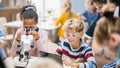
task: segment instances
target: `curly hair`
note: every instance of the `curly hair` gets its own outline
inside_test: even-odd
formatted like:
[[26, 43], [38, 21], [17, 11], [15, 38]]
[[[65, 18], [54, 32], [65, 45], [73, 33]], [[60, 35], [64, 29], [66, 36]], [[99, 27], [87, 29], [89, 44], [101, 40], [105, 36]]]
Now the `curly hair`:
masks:
[[38, 16], [36, 11], [36, 7], [32, 5], [27, 5], [21, 8], [21, 14], [20, 12], [21, 19], [30, 19], [35, 18], [35, 21], [38, 22]]

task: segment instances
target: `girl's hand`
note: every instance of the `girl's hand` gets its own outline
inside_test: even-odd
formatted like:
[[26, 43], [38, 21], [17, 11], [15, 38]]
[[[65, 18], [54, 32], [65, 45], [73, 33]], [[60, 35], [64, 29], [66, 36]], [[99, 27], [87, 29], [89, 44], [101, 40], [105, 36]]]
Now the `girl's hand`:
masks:
[[41, 37], [39, 35], [38, 32], [34, 31], [31, 31], [30, 34], [33, 35], [34, 39], [37, 40]]
[[17, 34], [16, 41], [20, 42], [21, 40], [21, 35], [25, 34], [24, 33], [24, 31], [19, 32]]

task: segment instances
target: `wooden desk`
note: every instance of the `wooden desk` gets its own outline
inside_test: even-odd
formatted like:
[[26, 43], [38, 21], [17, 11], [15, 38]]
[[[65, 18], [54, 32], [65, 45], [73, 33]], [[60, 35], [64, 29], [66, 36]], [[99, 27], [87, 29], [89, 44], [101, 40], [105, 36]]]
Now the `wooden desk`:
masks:
[[[54, 23], [49, 21], [44, 21], [46, 22], [39, 22], [37, 26], [42, 29], [47, 31], [49, 33], [49, 37], [53, 42], [53, 38], [52, 31], [54, 31], [60, 27], [60, 24], [59, 26], [55, 26], [55, 24]], [[22, 25], [23, 27], [23, 22], [21, 21], [13, 21], [9, 22], [3, 25], [6, 27], [12, 28], [12, 32], [15, 36], [16, 29], [15, 31], [16, 27], [17, 29], [21, 27]], [[55, 35], [55, 34], [54, 33], [54, 35]]]
[[13, 21], [9, 22], [3, 25], [6, 27], [14, 28], [18, 28], [22, 26], [23, 25], [22, 21]]
[[13, 29], [12, 30], [12, 34], [16, 35], [15, 34], [17, 29], [21, 27], [23, 25], [22, 21], [13, 21], [9, 22], [3, 25], [5, 26], [5, 27]]
[[[38, 23], [38, 27], [40, 27], [42, 29], [47, 31], [49, 35], [49, 38], [52, 40], [50, 41], [54, 41], [54, 37], [56, 36], [56, 31], [60, 26], [61, 25], [57, 26], [55, 25], [53, 21], [42, 21]], [[54, 31], [54, 32], [53, 33], [53, 31]]]

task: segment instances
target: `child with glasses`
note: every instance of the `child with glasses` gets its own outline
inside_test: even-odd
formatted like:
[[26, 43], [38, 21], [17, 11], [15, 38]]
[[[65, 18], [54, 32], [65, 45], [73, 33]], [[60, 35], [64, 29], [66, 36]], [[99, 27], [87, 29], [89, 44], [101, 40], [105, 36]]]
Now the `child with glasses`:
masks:
[[31, 5], [26, 5], [28, 6], [24, 6], [21, 10], [21, 14], [20, 15], [21, 19], [23, 22], [23, 26], [17, 30], [14, 40], [12, 46], [10, 55], [12, 56], [16, 56], [16, 54], [17, 56], [16, 51], [20, 49], [20, 48], [16, 46], [20, 43], [21, 39], [21, 35], [26, 34], [28, 34], [33, 35], [34, 39], [32, 43], [32, 45], [35, 47], [31, 48], [29, 55], [30, 54], [32, 56], [39, 56], [39, 51], [47, 51], [47, 47], [48, 37], [47, 32], [37, 27], [38, 20], [38, 16], [36, 12], [36, 8], [35, 7]]
[[83, 35], [83, 28], [84, 28], [83, 24], [80, 20], [76, 19], [70, 19], [66, 21], [63, 27], [64, 31], [65, 29], [65, 33], [66, 41], [65, 39], [57, 49], [56, 52], [62, 56], [63, 64], [65, 64], [65, 66], [68, 66], [78, 68], [96, 68], [97, 66], [96, 67], [96, 62], [93, 55], [92, 50], [90, 46], [90, 45], [87, 44], [81, 39]]

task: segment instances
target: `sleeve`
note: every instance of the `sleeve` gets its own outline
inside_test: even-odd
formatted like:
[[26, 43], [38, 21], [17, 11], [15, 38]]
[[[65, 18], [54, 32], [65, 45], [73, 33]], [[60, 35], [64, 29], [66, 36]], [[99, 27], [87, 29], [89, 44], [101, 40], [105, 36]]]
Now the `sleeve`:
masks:
[[46, 31], [40, 29], [39, 33], [40, 37], [41, 38], [36, 41], [34, 39], [34, 45], [37, 46], [38, 53], [40, 52], [38, 51], [43, 51], [47, 52], [48, 48], [47, 46], [48, 44], [48, 35]]
[[1, 40], [5, 40], [3, 31], [1, 27], [0, 28], [0, 38]]
[[77, 14], [73, 12], [73, 18], [78, 18], [78, 15]]
[[60, 55], [62, 55], [62, 46], [60, 45], [56, 50], [56, 52]]
[[96, 14], [96, 17], [89, 26], [86, 32], [85, 31], [85, 36], [91, 39], [93, 36], [94, 30], [97, 22], [100, 18], [100, 17], [99, 13], [97, 16]]
[[57, 54], [62, 55], [62, 49], [63, 43], [62, 41], [61, 46], [60, 44], [56, 50]]
[[18, 29], [15, 35], [12, 45], [10, 53], [10, 56], [16, 56], [16, 54], [17, 56], [16, 51], [20, 49], [16, 46], [20, 43], [16, 41], [16, 38], [19, 31], [20, 33], [21, 29]]
[[94, 57], [92, 51], [91, 47], [87, 47], [84, 52], [84, 56], [86, 60], [87, 58], [87, 62], [83, 63], [79, 63], [79, 67], [82, 68], [97, 68], [96, 62]]
[[63, 15], [63, 13], [62, 13], [59, 18], [55, 21], [55, 25], [58, 26], [61, 22]]
[[117, 64], [116, 65], [120, 66], [120, 44], [117, 51], [117, 62], [116, 60]]
[[0, 55], [1, 59], [5, 59], [7, 57], [5, 52], [4, 48], [0, 48]]

